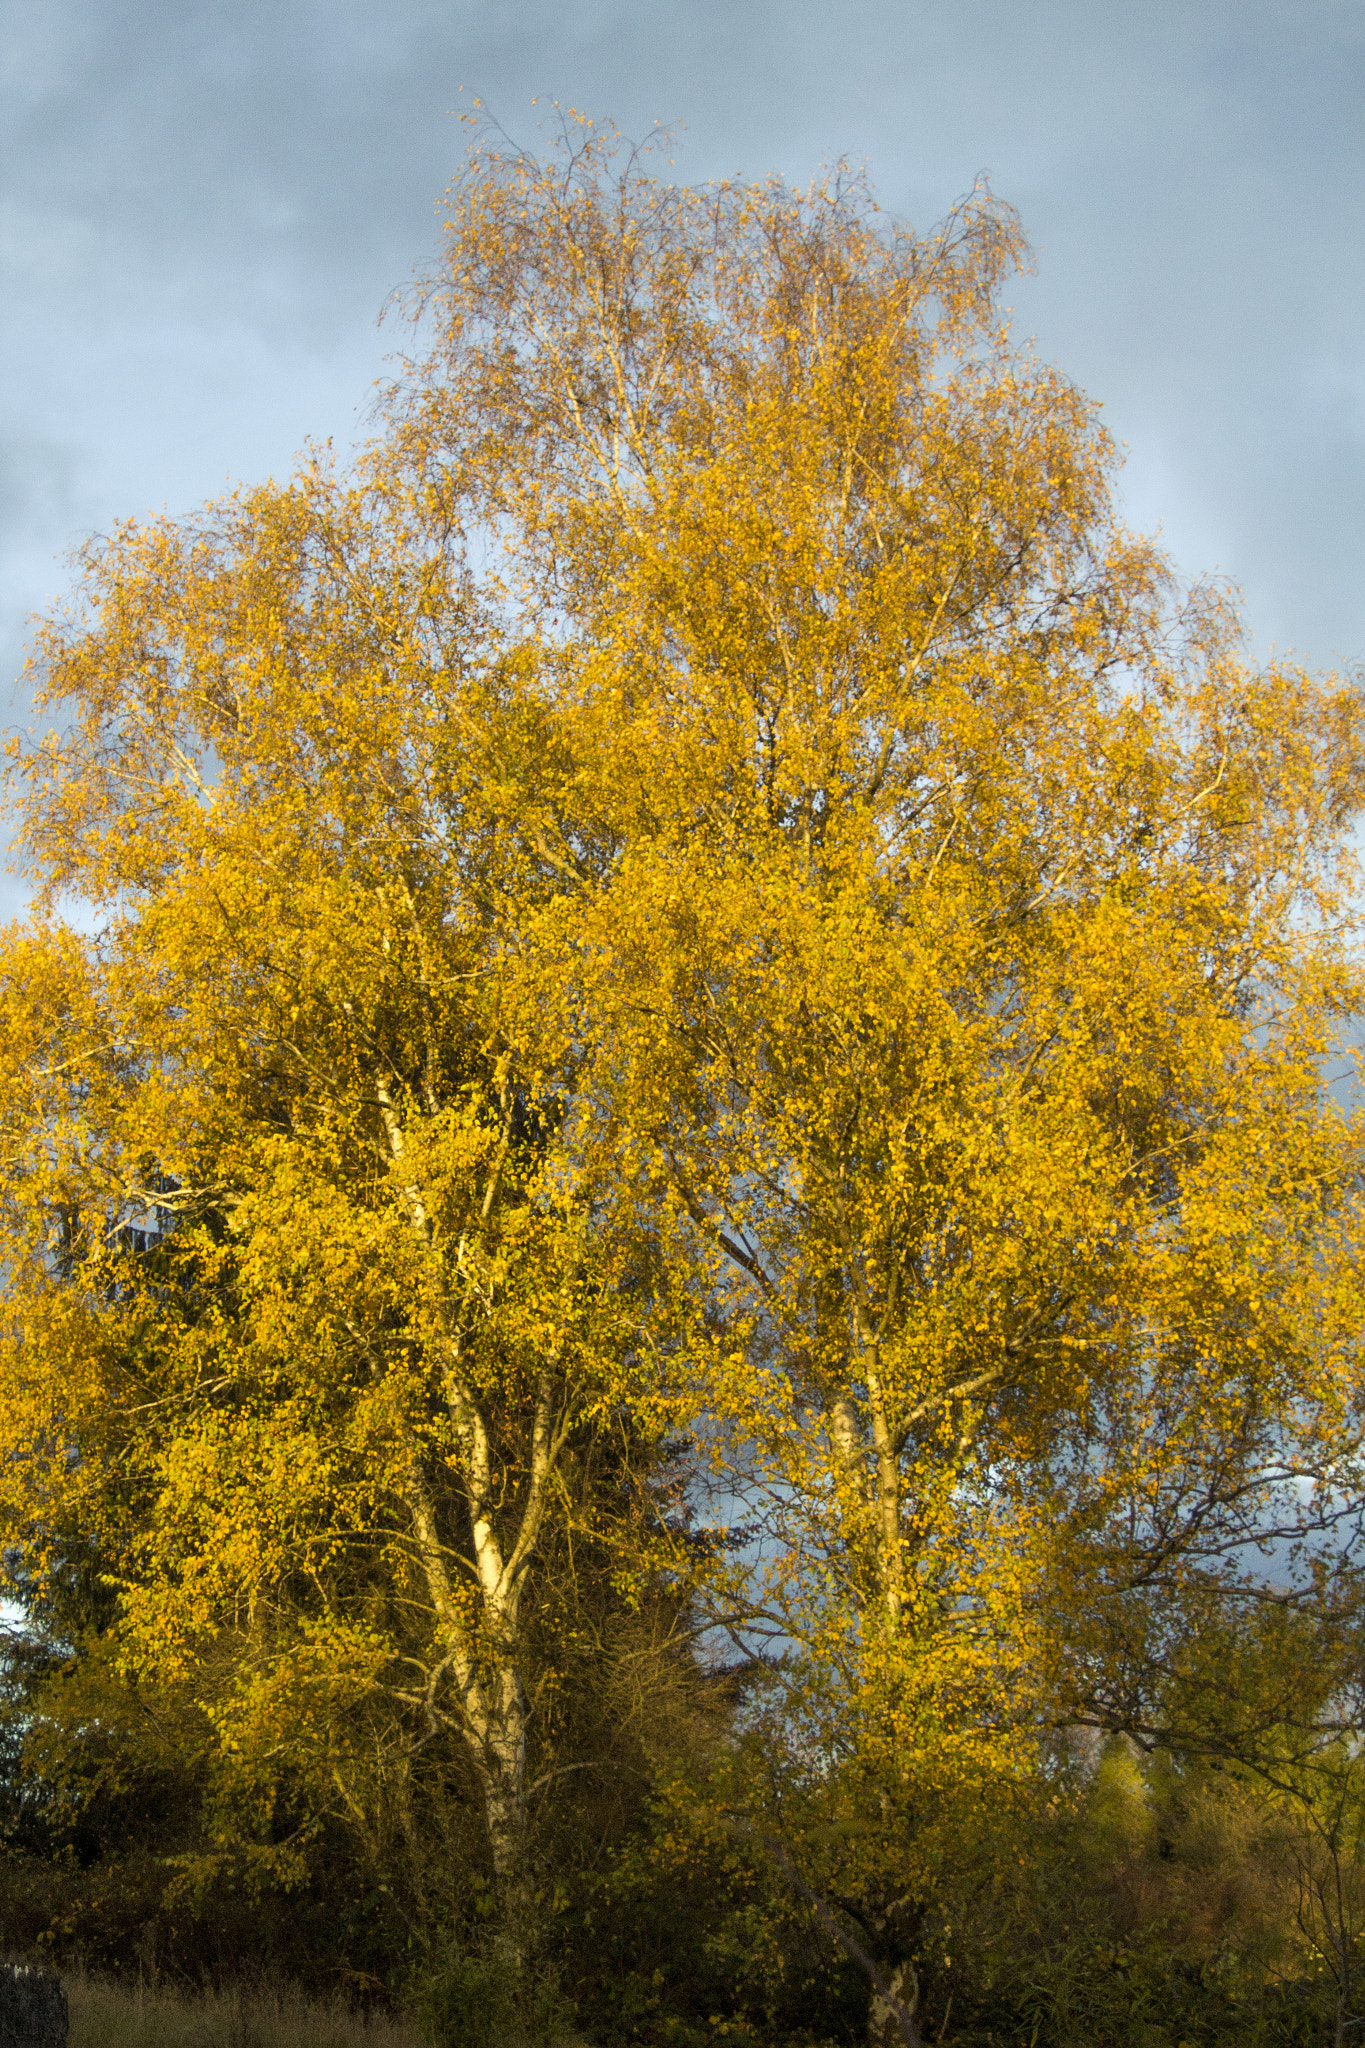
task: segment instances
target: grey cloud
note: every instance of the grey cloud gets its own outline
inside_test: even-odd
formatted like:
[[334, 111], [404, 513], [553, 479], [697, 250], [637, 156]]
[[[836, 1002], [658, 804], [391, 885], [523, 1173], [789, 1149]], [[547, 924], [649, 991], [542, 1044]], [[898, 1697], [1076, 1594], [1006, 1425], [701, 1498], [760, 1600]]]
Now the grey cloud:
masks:
[[885, 203], [923, 223], [938, 216], [983, 165], [1026, 216], [1040, 270], [1015, 291], [1019, 326], [1106, 405], [1110, 425], [1134, 447], [1133, 501], [1146, 521], [1161, 515], [1182, 559], [1241, 577], [1256, 630], [1321, 657], [1365, 647], [1365, 461], [1359, 395], [1365, 383], [1365, 14], [1354, 0], [1150, 0], [1139, 8], [1072, 0], [857, 0], [836, 10], [814, 0], [386, 0], [30, 0], [11, 6], [8, 102], [0, 122], [0, 256], [8, 281], [0, 337], [13, 367], [2, 412], [12, 431], [78, 448], [68, 536], [123, 509], [189, 504], [238, 474], [281, 466], [308, 431], [348, 437], [387, 343], [373, 323], [384, 296], [432, 258], [437, 199], [460, 159], [455, 109], [480, 92], [519, 139], [535, 141], [536, 93], [643, 132], [654, 119], [679, 120], [678, 175], [811, 173], [825, 156], [865, 157]]
[[12, 436], [0, 441], [0, 540], [30, 540], [35, 533], [61, 532], [68, 523], [75, 498], [77, 451], [70, 445], [33, 434]]

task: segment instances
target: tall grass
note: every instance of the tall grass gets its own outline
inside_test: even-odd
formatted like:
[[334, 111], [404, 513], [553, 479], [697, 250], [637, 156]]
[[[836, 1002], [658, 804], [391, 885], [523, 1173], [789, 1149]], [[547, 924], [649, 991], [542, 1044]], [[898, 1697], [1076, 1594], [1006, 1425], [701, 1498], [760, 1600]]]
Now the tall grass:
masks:
[[397, 2020], [353, 2014], [340, 2002], [320, 2003], [306, 1999], [295, 1990], [261, 1985], [195, 1993], [123, 1985], [75, 1973], [63, 1973], [71, 2020], [69, 2048], [425, 2048], [416, 2029]]

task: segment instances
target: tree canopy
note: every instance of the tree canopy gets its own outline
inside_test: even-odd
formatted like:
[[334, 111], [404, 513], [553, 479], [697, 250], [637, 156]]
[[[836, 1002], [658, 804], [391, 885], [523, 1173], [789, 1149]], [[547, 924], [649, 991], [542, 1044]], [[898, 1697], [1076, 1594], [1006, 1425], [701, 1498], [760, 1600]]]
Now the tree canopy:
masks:
[[[1115, 509], [1115, 449], [1084, 395], [1010, 335], [1002, 296], [1025, 251], [1013, 213], [980, 187], [928, 236], [884, 218], [860, 180], [672, 187], [614, 136], [585, 129], [547, 162], [481, 142], [450, 195], [444, 251], [367, 449], [345, 470], [315, 451], [291, 478], [89, 544], [72, 609], [45, 623], [34, 662], [53, 730], [13, 748], [11, 777], [39, 902], [3, 942], [3, 1523], [13, 1585], [59, 1616], [87, 1586], [85, 1678], [181, 1715], [212, 1788], [208, 1846], [285, 1874], [330, 1811], [377, 1857], [385, 1829], [424, 1840], [419, 1890], [446, 1857], [486, 1867], [513, 1950], [529, 1952], [546, 1818], [639, 1737], [630, 1699], [669, 1700], [641, 1762], [727, 1854], [764, 1856], [872, 1976], [873, 2023], [919, 2039], [930, 1902], [991, 1814], [1055, 1793], [1061, 1731], [1085, 1727], [1280, 1776], [1342, 1757], [1358, 1635], [1362, 1425], [1359, 1119], [1325, 1085], [1362, 1003], [1351, 831], [1365, 792], [1360, 696], [1352, 682], [1249, 661], [1226, 593], [1185, 588]], [[680, 1755], [729, 1699], [728, 1762], [689, 1795]]]

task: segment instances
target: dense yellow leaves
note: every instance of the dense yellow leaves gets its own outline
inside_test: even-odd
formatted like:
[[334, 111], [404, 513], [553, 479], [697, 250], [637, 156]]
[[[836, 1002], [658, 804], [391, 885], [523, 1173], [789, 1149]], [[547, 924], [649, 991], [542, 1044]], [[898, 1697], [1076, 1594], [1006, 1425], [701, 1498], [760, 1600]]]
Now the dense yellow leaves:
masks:
[[[318, 1748], [374, 1690], [467, 1742], [500, 1870], [515, 1862], [526, 1780], [523, 1596], [553, 1530], [606, 1527], [575, 1479], [609, 1439], [626, 1461], [680, 1424], [748, 1549], [690, 1559], [735, 1630], [779, 1648], [808, 1792], [870, 1804], [882, 1841], [1029, 1768], [1040, 1727], [1069, 1716], [1160, 1730], [1192, 1634], [1285, 1596], [1344, 1613], [1356, 1583], [1344, 1517], [1360, 1496], [1358, 1133], [1321, 1081], [1359, 999], [1348, 830], [1363, 791], [1359, 701], [1343, 682], [1248, 666], [1221, 598], [1175, 590], [1160, 557], [1113, 516], [1110, 443], [1075, 387], [1009, 341], [998, 293], [1022, 251], [1013, 217], [982, 190], [927, 239], [882, 220], [861, 186], [670, 188], [602, 138], [548, 167], [477, 151], [451, 201], [447, 268], [420, 306], [419, 349], [354, 475], [318, 462], [185, 524], [122, 529], [87, 557], [82, 612], [47, 627], [39, 659], [64, 725], [15, 762], [44, 917], [6, 943], [7, 1526], [35, 1571], [90, 1543], [119, 1591], [119, 1654], [145, 1674], [234, 1669], [204, 1691], [225, 1744]], [[619, 1542], [623, 1585], [683, 1553], [643, 1508]], [[55, 917], [60, 890], [96, 907], [88, 944]]]

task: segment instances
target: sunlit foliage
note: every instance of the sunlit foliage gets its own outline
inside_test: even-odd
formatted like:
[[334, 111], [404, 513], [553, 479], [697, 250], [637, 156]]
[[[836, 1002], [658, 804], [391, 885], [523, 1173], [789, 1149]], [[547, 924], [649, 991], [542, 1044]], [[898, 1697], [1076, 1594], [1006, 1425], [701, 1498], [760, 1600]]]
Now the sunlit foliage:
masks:
[[295, 1850], [275, 1811], [347, 1810], [362, 1834], [430, 1742], [466, 1777], [509, 1927], [530, 1921], [534, 1799], [582, 1759], [551, 1740], [586, 1572], [600, 1627], [638, 1628], [701, 1713], [695, 1654], [659, 1646], [693, 1618], [767, 1675], [734, 1725], [740, 1759], [694, 1776], [690, 1827], [804, 1899], [873, 1979], [873, 2024], [917, 2038], [933, 1916], [1002, 1816], [1056, 1806], [1058, 1728], [1087, 1726], [1267, 1770], [1350, 1753], [1338, 1680], [1355, 1656], [1361, 1422], [1358, 1125], [1323, 1085], [1360, 1002], [1349, 831], [1365, 790], [1359, 696], [1347, 683], [1247, 661], [1225, 596], [1184, 590], [1114, 510], [1114, 450], [1089, 402], [1010, 336], [1002, 295], [1025, 252], [1014, 216], [982, 187], [927, 237], [884, 219], [861, 182], [673, 187], [615, 137], [581, 129], [546, 163], [481, 141], [451, 194], [443, 266], [412, 305], [414, 341], [363, 456], [90, 546], [74, 611], [47, 624], [37, 660], [55, 731], [15, 750], [14, 777], [42, 907], [5, 949], [5, 1529], [31, 1595], [90, 1565], [110, 1597], [103, 1653], [125, 1680], [193, 1705], [229, 1839], [280, 1865]]

